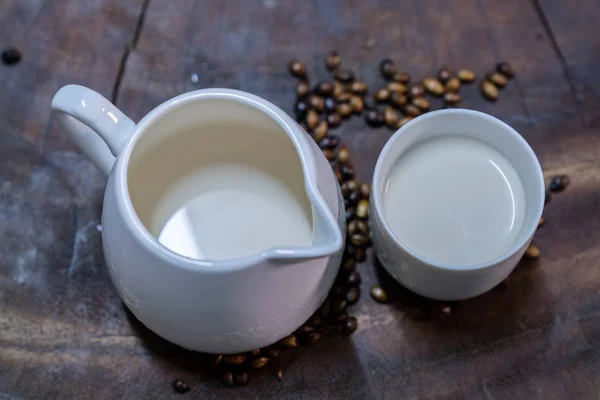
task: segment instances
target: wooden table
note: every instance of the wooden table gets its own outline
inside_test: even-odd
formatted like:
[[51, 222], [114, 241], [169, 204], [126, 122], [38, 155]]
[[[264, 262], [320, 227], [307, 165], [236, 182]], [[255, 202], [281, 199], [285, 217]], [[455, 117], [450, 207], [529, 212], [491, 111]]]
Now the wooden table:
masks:
[[[349, 1], [237, 0], [233, 1], [155, 0], [3, 0], [0, 4], [0, 47], [14, 45], [24, 53], [20, 64], [0, 68], [0, 399], [173, 398], [333, 398], [337, 399], [462, 398], [600, 399], [600, 124], [600, 1], [520, 0]], [[313, 78], [326, 78], [322, 57], [332, 48], [340, 51], [345, 65], [356, 70], [373, 87], [381, 83], [377, 70], [379, 60], [388, 55], [415, 77], [430, 75], [445, 63], [455, 68], [467, 66], [482, 74], [501, 60], [509, 60], [518, 72], [495, 105], [484, 101], [474, 86], [463, 91], [468, 106], [500, 117], [521, 132], [537, 152], [546, 174], [568, 173], [573, 181], [565, 193], [555, 196], [545, 212], [547, 223], [534, 238], [543, 253], [542, 260], [520, 264], [506, 284], [472, 300], [452, 305], [451, 314], [434, 312], [440, 306], [393, 285], [394, 301], [387, 305], [376, 304], [367, 294], [370, 286], [386, 276], [375, 266], [373, 254], [359, 268], [363, 277], [361, 301], [350, 310], [359, 320], [359, 329], [351, 338], [327, 338], [313, 348], [297, 349], [284, 365], [284, 380], [276, 380], [272, 371], [253, 377], [248, 387], [231, 389], [196, 367], [198, 356], [156, 338], [128, 315], [109, 280], [102, 254], [99, 227], [105, 177], [73, 146], [51, 118], [49, 104], [57, 88], [69, 83], [84, 84], [104, 94], [135, 121], [169, 97], [197, 88], [221, 86], [248, 90], [292, 111], [294, 82], [284, 67], [292, 56], [305, 61]], [[356, 117], [337, 130], [351, 149], [360, 180], [369, 181], [379, 151], [392, 131], [370, 129]], [[170, 382], [178, 377], [193, 385], [193, 391], [184, 395], [174, 394]]]

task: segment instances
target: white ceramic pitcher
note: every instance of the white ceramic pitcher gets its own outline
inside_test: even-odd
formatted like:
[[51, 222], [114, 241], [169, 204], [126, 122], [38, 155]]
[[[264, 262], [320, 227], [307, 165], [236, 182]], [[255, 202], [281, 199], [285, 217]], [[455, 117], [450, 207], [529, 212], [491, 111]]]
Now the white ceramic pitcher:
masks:
[[[160, 105], [145, 116], [137, 125], [97, 92], [81, 86], [69, 85], [59, 90], [52, 101], [52, 109], [61, 127], [94, 163], [109, 176], [105, 194], [102, 217], [104, 254], [112, 280], [122, 300], [138, 319], [157, 334], [185, 348], [214, 353], [236, 353], [269, 345], [294, 331], [313, 314], [326, 297], [338, 270], [343, 248], [345, 222], [343, 202], [337, 181], [327, 161], [318, 147], [296, 122], [276, 106], [256, 96], [239, 91], [223, 89], [208, 89], [183, 94]], [[162, 140], [185, 129], [193, 128], [198, 135], [206, 134], [204, 127], [232, 119], [266, 128], [286, 137], [293, 145], [297, 154], [297, 168], [301, 169], [304, 190], [312, 211], [312, 243], [304, 247], [267, 248], [246, 257], [213, 261], [186, 257], [168, 249], [155, 238], [139, 215], [137, 205], [130, 195], [129, 171], [132, 163], [151, 148], [160, 150]]]

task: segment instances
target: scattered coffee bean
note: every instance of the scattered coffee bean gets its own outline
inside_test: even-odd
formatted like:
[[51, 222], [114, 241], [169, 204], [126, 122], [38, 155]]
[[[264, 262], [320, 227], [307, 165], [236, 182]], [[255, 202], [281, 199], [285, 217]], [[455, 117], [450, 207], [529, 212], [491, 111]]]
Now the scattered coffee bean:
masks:
[[527, 249], [525, 253], [525, 257], [529, 259], [537, 259], [539, 258], [541, 253], [540, 252], [539, 248], [533, 245], [530, 245]]
[[283, 373], [282, 369], [278, 369], [276, 373], [276, 376], [279, 381], [282, 381], [283, 377]]
[[322, 149], [322, 151], [323, 155], [328, 159], [326, 160], [330, 161], [330, 162], [335, 160], [335, 153], [333, 150], [325, 148], [326, 149]]
[[386, 292], [378, 285], [375, 285], [371, 287], [370, 292], [371, 297], [376, 301], [382, 303], [386, 303], [388, 300], [388, 296]]
[[[350, 221], [355, 215], [355, 211], [353, 207], [347, 207], [345, 211], [346, 221]], [[341, 175], [341, 170], [340, 173]]]
[[502, 74], [508, 78], [513, 78], [514, 76], [514, 70], [513, 70], [511, 65], [507, 62], [501, 62], [496, 65], [496, 71]]
[[17, 64], [21, 59], [21, 54], [19, 50], [13, 47], [9, 47], [9, 48], [4, 49], [1, 54], [1, 58], [4, 65], [9, 65], [9, 66]]
[[419, 84], [414, 84], [416, 85], [411, 86], [409, 90], [409, 95], [412, 97], [419, 97], [424, 95], [424, 88], [423, 86]]
[[354, 112], [354, 113], [358, 114], [362, 113], [364, 106], [363, 98], [357, 95], [353, 95], [350, 100], [350, 104]]
[[372, 109], [367, 111], [365, 115], [365, 122], [370, 126], [374, 127], [378, 127], [382, 126], [385, 122], [384, 117], [379, 111], [375, 109]]
[[425, 78], [423, 81], [423, 85], [426, 90], [433, 95], [438, 96], [442, 96], [444, 92], [444, 87], [441, 82], [434, 78]]
[[357, 327], [357, 319], [354, 317], [350, 317], [345, 321], [344, 325], [343, 332], [346, 335], [350, 335], [356, 331]]
[[314, 110], [310, 109], [306, 114], [305, 121], [308, 130], [312, 131], [317, 125], [319, 121], [318, 113]]
[[336, 111], [337, 105], [335, 101], [332, 97], [325, 97], [324, 100], [324, 111], [328, 114], [334, 113]]
[[355, 94], [363, 95], [368, 89], [367, 85], [364, 81], [360, 80], [359, 80], [352, 82], [350, 85], [350, 91]]
[[360, 263], [365, 261], [366, 259], [366, 253], [365, 249], [356, 249], [355, 254], [355, 258], [357, 263]]
[[380, 63], [380, 71], [382, 76], [386, 79], [391, 79], [394, 75], [396, 72], [396, 66], [393, 60], [386, 58], [387, 59], [383, 59]]
[[354, 168], [350, 165], [346, 164], [348, 165], [343, 165], [341, 170], [344, 182], [346, 180], [353, 179], [355, 176], [355, 172]]
[[390, 91], [386, 88], [380, 88], [374, 92], [373, 97], [377, 102], [385, 102], [389, 100], [390, 96]]
[[496, 72], [491, 71], [493, 72], [489, 72], [486, 76], [487, 79], [499, 88], [503, 88], [507, 85], [508, 81], [508, 79], [503, 74]]
[[342, 267], [345, 272], [352, 272], [355, 270], [356, 266], [356, 262], [354, 259], [350, 258], [349, 258], [343, 262]]
[[411, 103], [404, 106], [402, 110], [405, 115], [414, 117], [418, 116], [422, 114], [422, 111], [415, 105]]
[[406, 105], [408, 101], [408, 97], [404, 94], [400, 93], [394, 93], [391, 98], [391, 102], [395, 107], [400, 108], [400, 109]]
[[368, 200], [363, 199], [358, 202], [358, 204], [356, 210], [356, 214], [359, 218], [363, 218], [364, 219], [368, 217], [369, 208], [369, 204]]
[[326, 120], [330, 128], [334, 128], [338, 127], [341, 123], [342, 120], [339, 114], [335, 113], [332, 113], [327, 115]]
[[[308, 323], [309, 323], [314, 326], [317, 326], [321, 324], [322, 323], [322, 319], [321, 315], [317, 313], [313, 314], [313, 316], [309, 319]], [[273, 357], [276, 357], [272, 355], [270, 355]]]
[[334, 149], [339, 145], [340, 141], [340, 140], [339, 136], [335, 135], [331, 134], [333, 135], [329, 135], [322, 140], [319, 144], [319, 146], [323, 149], [329, 149], [333, 150]]
[[301, 100], [302, 101], [298, 101], [295, 105], [294, 110], [297, 120], [301, 120], [305, 118], [309, 109], [308, 105], [305, 101]]
[[358, 220], [354, 220], [347, 224], [347, 235], [350, 236], [358, 232]]
[[223, 361], [228, 364], [237, 365], [243, 364], [247, 359], [247, 356], [243, 354], [233, 354], [229, 355], [224, 355], [223, 357]]
[[445, 92], [443, 99], [446, 104], [448, 104], [453, 105], [458, 103], [461, 101], [461, 97], [460, 94], [452, 92], [447, 92], [446, 94]]
[[253, 350], [252, 351], [251, 353], [253, 357], [258, 357], [260, 354], [260, 349], [258, 348]]
[[[370, 185], [366, 183], [362, 183], [359, 188], [360, 193], [362, 198], [368, 200], [370, 195], [370, 189], [371, 189]], [[363, 221], [358, 221], [361, 222]]]
[[542, 216], [541, 216], [539, 221], [538, 224], [538, 229], [542, 227], [544, 225], [545, 221], [544, 217]]
[[460, 80], [456, 77], [451, 77], [445, 84], [445, 91], [448, 92], [458, 93], [460, 89]]
[[449, 67], [445, 66], [438, 71], [437, 79], [442, 83], [444, 83], [450, 79], [452, 75], [450, 70]]
[[334, 86], [332, 82], [325, 81], [318, 83], [315, 89], [316, 93], [322, 96], [328, 96], [332, 95], [334, 90]]
[[353, 112], [353, 108], [350, 104], [346, 103], [342, 103], [337, 105], [337, 113], [344, 119], [350, 116]]
[[326, 121], [325, 120], [321, 120], [314, 129], [313, 132], [313, 138], [318, 145], [326, 136], [328, 132], [328, 126]]
[[346, 284], [350, 286], [358, 286], [361, 282], [361, 276], [359, 272], [355, 271], [353, 271], [353, 272], [349, 274], [346, 280]]
[[359, 233], [365, 234], [369, 233], [369, 229], [368, 224], [365, 220], [357, 220], [357, 228]]
[[396, 125], [396, 129], [398, 129], [405, 125], [407, 123], [411, 121], [411, 120], [415, 118], [411, 116], [405, 116], [398, 121]]
[[298, 342], [296, 336], [292, 334], [282, 339], [281, 343], [286, 346], [292, 348], [298, 347]]
[[213, 361], [212, 366], [212, 368], [216, 368], [221, 362], [223, 358], [223, 355], [217, 355]]
[[346, 309], [347, 305], [347, 303], [345, 299], [341, 298], [342, 299], [336, 299], [332, 304], [332, 311], [334, 314], [338, 314], [342, 312]]
[[335, 99], [338, 103], [349, 103], [353, 94], [347, 92], [343, 92], [339, 94]]
[[391, 93], [406, 93], [408, 89], [407, 88], [404, 84], [392, 81], [387, 84], [386, 87]]
[[333, 85], [334, 87], [333, 92], [333, 96], [337, 101], [338, 96], [340, 96], [340, 94], [344, 92], [344, 87], [340, 82], [336, 81], [334, 81]]
[[412, 99], [412, 104], [413, 104], [418, 108], [423, 111], [428, 111], [430, 108], [430, 104], [428, 100], [424, 97], [416, 97]]
[[353, 81], [354, 81], [355, 77], [354, 72], [348, 69], [340, 69], [336, 71], [335, 75], [335, 79], [343, 83], [349, 83]]
[[350, 193], [348, 197], [348, 200], [351, 205], [355, 205], [360, 199], [360, 194], [356, 191], [354, 191]]
[[220, 376], [222, 382], [231, 387], [233, 387], [234, 383], [234, 380], [232, 372], [226, 371], [228, 372], [223, 372]]
[[351, 236], [350, 241], [352, 244], [358, 248], [366, 248], [370, 246], [370, 240], [369, 236], [362, 234], [356, 234]]
[[442, 305], [440, 308], [441, 313], [446, 314], [446, 315], [451, 313], [452, 309], [451, 306], [447, 305]]
[[487, 81], [483, 81], [481, 82], [481, 86], [480, 88], [482, 93], [485, 98], [491, 101], [496, 101], [499, 95], [497, 87], [491, 82]]
[[343, 312], [335, 314], [332, 315], [332, 323], [336, 325], [343, 325], [349, 317], [346, 311]]
[[325, 103], [323, 97], [321, 97], [317, 95], [311, 94], [308, 98], [308, 103], [310, 107], [311, 108], [319, 113], [323, 112], [325, 107]]
[[321, 339], [322, 338], [322, 334], [318, 332], [313, 332], [308, 335], [309, 340], [313, 345], [318, 343]]
[[350, 156], [348, 148], [346, 146], [342, 146], [338, 151], [336, 156], [336, 160], [341, 164], [344, 164], [348, 162]]
[[330, 293], [331, 295], [332, 293], [335, 298], [343, 297], [345, 295], [345, 291], [344, 287], [340, 286], [334, 286]]
[[248, 384], [249, 380], [249, 376], [247, 372], [241, 371], [243, 372], [237, 372], [235, 376], [235, 383], [241, 386], [245, 386]]
[[410, 75], [406, 72], [399, 72], [395, 74], [394, 75], [392, 78], [393, 81], [405, 84], [407, 84], [409, 83], [411, 79]]
[[296, 94], [298, 98], [302, 98], [306, 96], [310, 93], [310, 89], [308, 84], [304, 81], [300, 81], [296, 86]]
[[325, 60], [326, 69], [329, 71], [333, 71], [334, 70], [339, 66], [341, 62], [341, 58], [338, 52], [334, 50], [329, 52], [326, 57]]
[[259, 357], [261, 358], [257, 358], [252, 361], [252, 366], [254, 369], [258, 369], [262, 368], [267, 365], [268, 361], [269, 363], [269, 358], [265, 357]]
[[323, 317], [327, 317], [331, 312], [331, 300], [330, 298], [326, 298], [326, 299], [323, 303], [320, 308], [320, 312]]
[[358, 300], [360, 296], [360, 289], [357, 287], [350, 287], [346, 293], [345, 298], [347, 302], [347, 304], [351, 305], [356, 303]]
[[553, 192], [559, 192], [563, 190], [569, 185], [570, 181], [570, 179], [568, 175], [557, 175], [552, 177], [550, 184], [550, 190]]
[[177, 379], [179, 380], [175, 380], [172, 382], [172, 386], [175, 392], [180, 393], [182, 394], [190, 391], [191, 389], [189, 385], [185, 382], [181, 380]]
[[393, 129], [395, 126], [399, 118], [398, 114], [394, 108], [390, 106], [389, 106], [384, 109], [384, 116], [385, 124], [389, 127]]
[[458, 70], [456, 75], [461, 82], [466, 83], [470, 83], [476, 80], [476, 74], [472, 71], [468, 69], [461, 69], [459, 70]]
[[301, 78], [305, 78], [306, 76], [306, 69], [304, 64], [297, 60], [292, 60], [288, 62], [288, 69], [291, 74], [296, 77]]

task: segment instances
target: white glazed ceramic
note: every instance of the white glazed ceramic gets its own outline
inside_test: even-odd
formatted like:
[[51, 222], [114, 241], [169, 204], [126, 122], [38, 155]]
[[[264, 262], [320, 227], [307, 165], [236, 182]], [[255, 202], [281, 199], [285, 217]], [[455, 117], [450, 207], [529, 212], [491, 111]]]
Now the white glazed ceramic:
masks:
[[[136, 125], [105, 98], [96, 92], [82, 86], [68, 85], [59, 90], [52, 101], [52, 108], [59, 123], [72, 139], [108, 177], [102, 216], [104, 254], [114, 284], [122, 300], [138, 319], [157, 334], [185, 348], [214, 353], [235, 353], [266, 346], [290, 334], [309, 318], [326, 297], [338, 270], [343, 248], [345, 225], [343, 202], [337, 181], [327, 161], [318, 147], [295, 121], [274, 105], [256, 96], [235, 90], [219, 89], [201, 90], [180, 95], [155, 108]], [[262, 252], [245, 258], [222, 261], [203, 261], [183, 257], [162, 246], [144, 227], [135, 212], [128, 192], [127, 173], [131, 152], [149, 132], [158, 130], [165, 135], [179, 128], [234, 118], [245, 120], [256, 117], [257, 112], [265, 123], [276, 124], [295, 146], [303, 169], [305, 190], [313, 212], [313, 244], [306, 248], [266, 249]], [[214, 100], [226, 101], [225, 106], [209, 107]]]
[[[370, 199], [370, 223], [374, 248], [377, 256], [384, 268], [405, 287], [421, 295], [440, 300], [458, 300], [477, 296], [491, 289], [505, 279], [515, 267], [525, 252], [534, 234], [543, 209], [545, 192], [543, 174], [539, 163], [533, 151], [524, 139], [512, 128], [503, 122], [487, 114], [466, 109], [450, 109], [431, 112], [413, 120], [398, 130], [385, 145], [378, 159], [374, 174]], [[499, 258], [483, 264], [456, 267], [432, 262], [417, 254], [402, 243], [392, 232], [385, 220], [382, 206], [383, 184], [392, 166], [409, 148], [422, 141], [444, 135], [461, 135], [468, 136], [481, 140], [502, 153], [517, 171], [525, 187], [526, 209], [522, 230], [509, 250]]]

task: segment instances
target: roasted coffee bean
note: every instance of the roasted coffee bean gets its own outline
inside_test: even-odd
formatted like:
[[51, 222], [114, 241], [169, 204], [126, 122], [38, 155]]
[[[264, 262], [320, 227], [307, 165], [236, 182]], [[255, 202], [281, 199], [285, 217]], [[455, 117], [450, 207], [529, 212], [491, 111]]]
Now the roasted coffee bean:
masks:
[[364, 106], [363, 98], [357, 95], [352, 95], [350, 101], [350, 105], [351, 105], [354, 112], [354, 113], [358, 114], [362, 113]]
[[297, 121], [298, 120], [303, 120], [306, 116], [309, 109], [308, 105], [305, 101], [301, 100], [296, 103], [294, 109]]
[[325, 300], [321, 306], [320, 308], [320, 312], [323, 317], [327, 317], [331, 312], [331, 300], [329, 297], [325, 299]]
[[552, 195], [551, 195], [550, 191], [547, 190], [545, 193], [545, 204], [549, 203], [551, 199]]
[[325, 97], [324, 100], [324, 111], [328, 114], [334, 113], [336, 110], [337, 105], [335, 101], [332, 97]]
[[221, 362], [223, 359], [223, 355], [217, 355], [213, 361], [212, 366], [212, 368], [216, 368]]
[[334, 286], [334, 287], [331, 292], [332, 295], [337, 298], [338, 297], [342, 297], [345, 295], [345, 291], [344, 287], [340, 286]]
[[328, 71], [332, 71], [336, 69], [340, 64], [341, 62], [341, 58], [338, 52], [334, 50], [328, 53], [325, 59], [325, 64], [326, 68]]
[[527, 249], [525, 253], [525, 258], [530, 259], [537, 259], [539, 258], [541, 253], [539, 249], [535, 246], [534, 245], [530, 245]]
[[368, 125], [374, 127], [378, 127], [382, 126], [385, 122], [384, 116], [377, 110], [376, 109], [372, 109], [367, 111], [365, 115], [365, 120]]
[[476, 80], [476, 74], [472, 71], [468, 69], [463, 68], [463, 69], [458, 70], [456, 75], [461, 82], [466, 83], [470, 83]]
[[313, 132], [313, 138], [317, 144], [321, 142], [326, 136], [328, 132], [328, 126], [326, 121], [325, 120], [321, 120], [314, 129]]
[[539, 221], [538, 223], [538, 227], [537, 227], [538, 229], [542, 227], [544, 225], [545, 221], [544, 217], [542, 216], [541, 216]]
[[411, 103], [412, 104], [408, 104], [402, 108], [402, 110], [405, 115], [414, 117], [418, 116], [422, 114], [422, 111], [415, 105]]
[[513, 78], [514, 76], [514, 70], [513, 70], [511, 65], [507, 62], [501, 62], [496, 65], [496, 71], [502, 74], [506, 77], [509, 78]]
[[350, 156], [348, 148], [346, 146], [342, 146], [338, 151], [336, 156], [336, 160], [341, 164], [344, 164], [348, 162]]
[[351, 205], [353, 205], [357, 204], [360, 199], [360, 194], [356, 191], [354, 191], [350, 193], [348, 197], [348, 200]]
[[324, 81], [319, 83], [318, 83], [316, 87], [315, 88], [315, 92], [320, 95], [323, 96], [329, 96], [333, 94], [334, 89], [333, 82]]
[[358, 232], [363, 234], [367, 234], [369, 231], [368, 223], [364, 220], [357, 220], [357, 226]]
[[172, 382], [172, 386], [175, 392], [180, 393], [185, 393], [190, 391], [191, 389], [189, 385], [185, 382], [181, 380], [177, 379], [179, 380], [175, 380]]
[[374, 92], [373, 97], [377, 102], [385, 102], [389, 100], [390, 98], [390, 91], [386, 88], [380, 88]]
[[341, 186], [342, 194], [344, 197], [348, 197], [350, 193], [356, 190], [357, 190], [358, 186], [356, 182], [357, 181], [350, 181], [344, 182]]
[[249, 380], [249, 376], [247, 372], [241, 371], [242, 372], [237, 372], [235, 375], [235, 383], [241, 386], [245, 386], [248, 384]]
[[234, 383], [234, 380], [232, 372], [226, 371], [228, 372], [223, 372], [220, 376], [222, 382], [231, 387], [233, 387]]
[[410, 75], [406, 72], [399, 72], [395, 74], [394, 75], [392, 78], [393, 81], [405, 84], [407, 84], [409, 83], [411, 79]]
[[423, 81], [423, 85], [426, 90], [433, 95], [438, 96], [442, 96], [444, 92], [444, 87], [441, 82], [434, 78], [425, 78]]
[[229, 355], [224, 355], [223, 357], [223, 361], [228, 364], [237, 365], [243, 364], [247, 359], [247, 356], [244, 354], [233, 354]]
[[359, 218], [363, 218], [363, 219], [368, 217], [369, 208], [369, 204], [368, 200], [363, 199], [358, 202], [356, 210], [356, 214]]
[[570, 179], [568, 175], [557, 175], [552, 177], [549, 188], [553, 192], [559, 192], [563, 190], [569, 185], [570, 181]]
[[337, 112], [343, 119], [347, 118], [351, 115], [353, 111], [353, 107], [350, 104], [346, 103], [342, 103], [337, 105]]
[[351, 93], [347, 92], [343, 92], [339, 94], [335, 99], [337, 102], [338, 103], [349, 103], [351, 99], [352, 95]]
[[360, 263], [365, 261], [366, 259], [366, 253], [365, 249], [356, 249], [355, 258], [357, 263]]
[[439, 306], [439, 312], [447, 315], [451, 313], [452, 309], [453, 308], [449, 305], [445, 304]]
[[298, 342], [296, 336], [292, 334], [293, 335], [290, 335], [281, 340], [281, 343], [286, 346], [292, 348], [298, 347]]
[[292, 60], [288, 62], [288, 69], [291, 74], [296, 77], [301, 78], [305, 78], [306, 76], [306, 69], [304, 64], [297, 60]]
[[350, 165], [343, 165], [341, 169], [343, 180], [344, 181], [352, 179], [355, 177], [355, 172], [354, 168]]
[[411, 121], [411, 120], [415, 118], [411, 116], [406, 116], [402, 118], [401, 118], [396, 125], [396, 129], [398, 129], [405, 125], [407, 123]]
[[317, 344], [321, 339], [322, 338], [322, 334], [318, 332], [312, 332], [314, 333], [310, 333], [308, 336], [309, 341], [313, 344]]
[[321, 97], [317, 95], [311, 94], [308, 98], [308, 103], [310, 107], [311, 108], [320, 113], [324, 111], [325, 103], [323, 97]]
[[412, 97], [419, 97], [423, 96], [425, 91], [423, 86], [419, 84], [414, 84], [416, 85], [411, 86], [408, 93]]
[[368, 248], [370, 245], [370, 238], [366, 235], [360, 234], [356, 234], [351, 236], [350, 241], [352, 244], [358, 248]]
[[412, 99], [412, 104], [413, 104], [418, 108], [423, 111], [428, 111], [430, 108], [430, 104], [428, 100], [424, 97], [416, 97]]
[[344, 325], [343, 332], [346, 335], [350, 335], [356, 331], [357, 327], [357, 319], [354, 317], [350, 317], [345, 321]]
[[344, 311], [345, 311], [346, 307], [347, 307], [347, 303], [345, 299], [336, 299], [332, 304], [332, 311], [334, 314], [338, 314]]
[[400, 93], [394, 93], [391, 98], [391, 103], [396, 107], [401, 109], [402, 107], [406, 105], [408, 101], [408, 97], [404, 94]]
[[396, 82], [389, 82], [386, 86], [387, 89], [392, 93], [405, 93], [409, 90], [407, 88], [404, 84]]
[[338, 69], [334, 75], [336, 80], [343, 83], [350, 83], [355, 80], [355, 77], [354, 72], [348, 69]]
[[380, 62], [380, 66], [379, 67], [381, 75], [386, 79], [391, 79], [394, 75], [396, 72], [396, 66], [393, 60], [389, 59], [390, 58], [385, 58]]
[[356, 263], [356, 262], [353, 258], [349, 258], [342, 263], [342, 267], [345, 272], [351, 272], [355, 271]]
[[1, 58], [4, 65], [14, 65], [18, 63], [21, 59], [21, 54], [19, 50], [13, 47], [9, 47], [9, 48], [4, 49], [1, 54]]
[[308, 321], [311, 325], [316, 326], [320, 325], [322, 322], [322, 318], [321, 316], [317, 311]]
[[491, 82], [489, 81], [482, 81], [481, 84], [480, 88], [482, 93], [485, 98], [491, 101], [496, 101], [499, 95], [497, 87]]
[[281, 350], [271, 347], [267, 347], [265, 350], [268, 355], [272, 358], [275, 358], [279, 356], [281, 352]]
[[442, 83], [444, 83], [450, 79], [452, 75], [450, 70], [449, 67], [445, 66], [438, 71], [437, 79]]
[[339, 136], [335, 135], [327, 135], [319, 144], [319, 146], [323, 149], [329, 149], [333, 150], [334, 149], [339, 145], [340, 141], [340, 140]]
[[368, 199], [370, 194], [370, 189], [371, 189], [370, 185], [366, 183], [362, 183], [359, 188], [360, 193], [362, 198], [364, 199]]
[[270, 360], [269, 358], [265, 357], [259, 357], [261, 358], [254, 359], [252, 362], [252, 366], [254, 369], [258, 369], [262, 368], [267, 365], [267, 364]]
[[321, 150], [323, 154], [327, 159], [330, 162], [335, 160], [335, 153], [333, 150], [326, 148]]
[[352, 93], [362, 95], [368, 90], [367, 84], [363, 80], [358, 80], [351, 83], [349, 88]]
[[336, 81], [334, 81], [333, 86], [334, 87], [333, 92], [333, 96], [337, 101], [338, 96], [342, 93], [344, 92], [344, 87], [340, 82]]
[[460, 89], [460, 80], [455, 77], [451, 77], [445, 84], [445, 91], [448, 92], [457, 93]]
[[333, 314], [331, 319], [333, 324], [339, 325], [343, 325], [345, 323], [349, 316], [348, 316], [347, 312], [340, 312], [342, 313], [334, 314]]
[[356, 248], [347, 242], [346, 241], [346, 246], [345, 246], [343, 255], [344, 259], [346, 259], [350, 258], [355, 259], [356, 252]]
[[350, 273], [346, 279], [346, 284], [350, 286], [358, 286], [361, 282], [361, 276], [359, 272], [355, 271], [354, 271]]
[[282, 381], [283, 377], [283, 371], [282, 369], [278, 369], [276, 373], [276, 376], [279, 381]]
[[447, 92], [446, 94], [445, 92], [443, 99], [446, 104], [448, 104], [453, 105], [458, 103], [461, 101], [461, 97], [460, 94], [451, 92]]
[[304, 81], [300, 81], [296, 86], [296, 94], [298, 98], [302, 98], [306, 96], [310, 93], [310, 89], [308, 84]]
[[360, 296], [360, 289], [357, 287], [350, 287], [346, 293], [345, 297], [347, 304], [351, 305], [356, 303], [358, 300]]
[[503, 88], [507, 85], [508, 81], [507, 77], [502, 74], [498, 72], [490, 71], [486, 76], [487, 79], [499, 88]]
[[347, 235], [350, 236], [358, 232], [358, 220], [354, 220], [347, 224]]
[[318, 113], [314, 110], [310, 109], [307, 113], [305, 119], [306, 127], [311, 131], [316, 127], [319, 121]]
[[[355, 209], [352, 207], [347, 207], [345, 211], [346, 221], [350, 221], [351, 219], [355, 217]], [[341, 175], [341, 172], [340, 173]]]
[[253, 357], [258, 357], [260, 354], [260, 349], [258, 348], [253, 350], [252, 351], [251, 353]]
[[343, 181], [343, 177], [341, 169], [337, 166], [335, 166], [334, 171], [334, 173], [339, 184], [341, 184]]
[[390, 106], [389, 106], [384, 109], [384, 116], [385, 124], [389, 127], [393, 129], [399, 118], [398, 114], [394, 108]]
[[342, 120], [340, 116], [337, 112], [333, 112], [335, 113], [328, 114], [326, 118], [327, 123], [330, 128], [335, 128], [339, 126], [340, 125]]
[[388, 301], [388, 297], [386, 292], [378, 285], [375, 285], [371, 287], [370, 292], [371, 297], [376, 301], [381, 303], [385, 303]]

